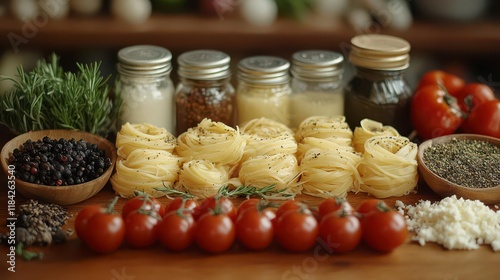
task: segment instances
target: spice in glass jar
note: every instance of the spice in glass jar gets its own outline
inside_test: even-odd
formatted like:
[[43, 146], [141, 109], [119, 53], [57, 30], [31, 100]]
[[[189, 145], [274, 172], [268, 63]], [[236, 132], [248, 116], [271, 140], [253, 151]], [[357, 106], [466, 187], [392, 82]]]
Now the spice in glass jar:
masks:
[[352, 129], [359, 125], [361, 121], [366, 118], [380, 122], [394, 127], [403, 135], [409, 135], [412, 130], [410, 118], [410, 103], [412, 96], [412, 90], [404, 78], [404, 72], [409, 66], [409, 58], [410, 44], [405, 40], [391, 36], [376, 34], [354, 36], [351, 41], [352, 47], [349, 59], [356, 69], [356, 75], [345, 88], [345, 113], [346, 119]]
[[178, 58], [179, 69], [178, 71], [180, 82], [177, 87], [175, 96], [176, 114], [176, 134], [178, 135], [197, 125], [205, 118], [231, 126], [235, 126], [236, 115], [235, 96], [234, 89], [230, 82], [231, 73], [230, 68], [230, 57], [225, 53], [213, 50], [196, 50], [183, 53]]
[[291, 68], [292, 79], [291, 84], [292, 89], [291, 108], [291, 128], [297, 128], [302, 121], [312, 116], [325, 116], [332, 117], [344, 115], [344, 95], [342, 86], [343, 62], [343, 56], [335, 52], [323, 50], [306, 50], [294, 53]]
[[243, 124], [253, 119], [264, 117], [277, 121], [285, 125], [289, 126], [291, 122], [290, 101], [291, 88], [289, 82], [290, 78], [288, 72], [290, 64], [287, 60], [278, 57], [270, 56], [256, 56], [246, 58], [240, 61], [238, 67], [237, 107], [238, 109], [238, 124]]

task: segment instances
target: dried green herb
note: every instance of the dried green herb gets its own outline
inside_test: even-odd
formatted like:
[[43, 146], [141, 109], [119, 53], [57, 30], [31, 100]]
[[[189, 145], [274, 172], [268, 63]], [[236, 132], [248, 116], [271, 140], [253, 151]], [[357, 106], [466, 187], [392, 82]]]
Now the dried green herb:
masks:
[[100, 61], [88, 65], [77, 63], [78, 70], [76, 73], [70, 72], [65, 72], [59, 63], [59, 58], [54, 53], [49, 61], [45, 60], [38, 61], [37, 67], [26, 73], [21, 64], [18, 68], [18, 80], [11, 77], [6, 79], [14, 82], [13, 90], [0, 95], [0, 122], [16, 133], [22, 133], [45, 129], [71, 129], [83, 131], [105, 136], [114, 129], [114, 123], [121, 103], [119, 98], [112, 100], [109, 95], [108, 78], [102, 76], [100, 70]]

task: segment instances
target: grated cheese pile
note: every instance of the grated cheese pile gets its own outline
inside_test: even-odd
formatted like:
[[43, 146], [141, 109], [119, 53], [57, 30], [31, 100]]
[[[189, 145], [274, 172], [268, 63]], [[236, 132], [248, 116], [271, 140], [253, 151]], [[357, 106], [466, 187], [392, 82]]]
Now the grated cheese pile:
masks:
[[407, 205], [398, 200], [396, 204], [400, 213], [405, 216], [409, 230], [415, 233], [413, 240], [418, 241], [422, 247], [428, 242], [435, 242], [442, 245], [448, 249], [458, 249], [467, 250], [478, 249], [481, 244], [490, 244], [494, 251], [500, 251], [500, 210], [494, 211], [480, 201], [476, 200], [458, 199], [455, 195], [450, 197], [445, 198], [438, 202], [432, 203], [429, 201], [420, 200], [415, 206]]

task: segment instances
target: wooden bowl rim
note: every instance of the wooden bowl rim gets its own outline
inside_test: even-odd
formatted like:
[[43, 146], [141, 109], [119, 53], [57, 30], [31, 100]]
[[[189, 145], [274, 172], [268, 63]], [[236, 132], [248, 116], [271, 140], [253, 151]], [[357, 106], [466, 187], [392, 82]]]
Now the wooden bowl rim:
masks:
[[[447, 143], [453, 139], [466, 140], [481, 140], [489, 142], [499, 147], [500, 147], [500, 139], [493, 137], [477, 134], [451, 134], [427, 140], [420, 144], [418, 149], [417, 158], [418, 163], [420, 168], [424, 170], [427, 174], [437, 180], [443, 181], [447, 183], [451, 188], [461, 189], [463, 191], [471, 193], [483, 193], [485, 194], [494, 191], [500, 190], [500, 186], [495, 186], [483, 188], [476, 188], [459, 185], [439, 176], [427, 167], [423, 159], [423, 155], [425, 150], [433, 145]], [[435, 187], [428, 183], [426, 184], [432, 189], [436, 191]], [[500, 197], [497, 199], [500, 200]]]
[[107, 183], [116, 163], [117, 155], [115, 147], [110, 141], [98, 135], [92, 133], [74, 130], [56, 129], [51, 129], [47, 130], [40, 130], [27, 132], [16, 136], [7, 142], [2, 148], [0, 153], [2, 166], [6, 175], [8, 170], [8, 160], [9, 156], [12, 151], [7, 151], [7, 147], [13, 142], [18, 141], [23, 138], [30, 139], [36, 141], [52, 133], [68, 134], [68, 137], [63, 136], [58, 138], [73, 139], [77, 141], [84, 138], [89, 138], [99, 140], [100, 144], [90, 140], [84, 140], [93, 144], [98, 144], [98, 148], [104, 150], [106, 154], [110, 153], [109, 157], [111, 160], [111, 164], [101, 176], [92, 180], [83, 183], [65, 186], [52, 186], [32, 183], [16, 178], [16, 190], [18, 186], [29, 188], [35, 188], [49, 191], [58, 190], [74, 190], [94, 184], [103, 179], [108, 178], [99, 188], [103, 188]]

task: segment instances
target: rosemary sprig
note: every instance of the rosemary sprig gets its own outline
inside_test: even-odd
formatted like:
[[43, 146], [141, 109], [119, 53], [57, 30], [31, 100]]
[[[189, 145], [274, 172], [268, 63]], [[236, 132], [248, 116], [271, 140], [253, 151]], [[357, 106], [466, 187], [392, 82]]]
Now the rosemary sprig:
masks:
[[293, 197], [293, 194], [283, 193], [287, 190], [286, 188], [277, 190], [275, 188], [277, 184], [272, 184], [262, 188], [258, 188], [254, 186], [244, 186], [244, 185], [236, 187], [236, 188], [231, 190], [227, 185], [219, 189], [218, 194], [219, 196], [234, 197], [246, 197], [257, 196], [263, 198], [265, 198], [271, 195], [279, 195], [283, 197]]
[[167, 196], [171, 195], [176, 196], [180, 196], [184, 198], [194, 198], [195, 196], [189, 193], [180, 191], [170, 187], [166, 186], [164, 182], [162, 182], [164, 187], [162, 188], [152, 188], [157, 191], [164, 192]]
[[41, 60], [33, 70], [26, 73], [21, 64], [18, 68], [18, 80], [11, 77], [2, 79], [11, 80], [14, 84], [12, 90], [0, 95], [0, 122], [8, 127], [13, 131], [19, 133], [44, 129], [53, 129], [58, 128], [80, 130], [105, 136], [114, 129], [114, 123], [121, 104], [121, 100], [118, 95], [115, 100], [111, 100], [107, 84], [109, 77], [105, 78], [100, 74], [100, 61], [87, 65], [77, 63], [78, 71], [74, 73], [64, 71], [59, 62], [59, 58], [53, 53], [49, 61]]

